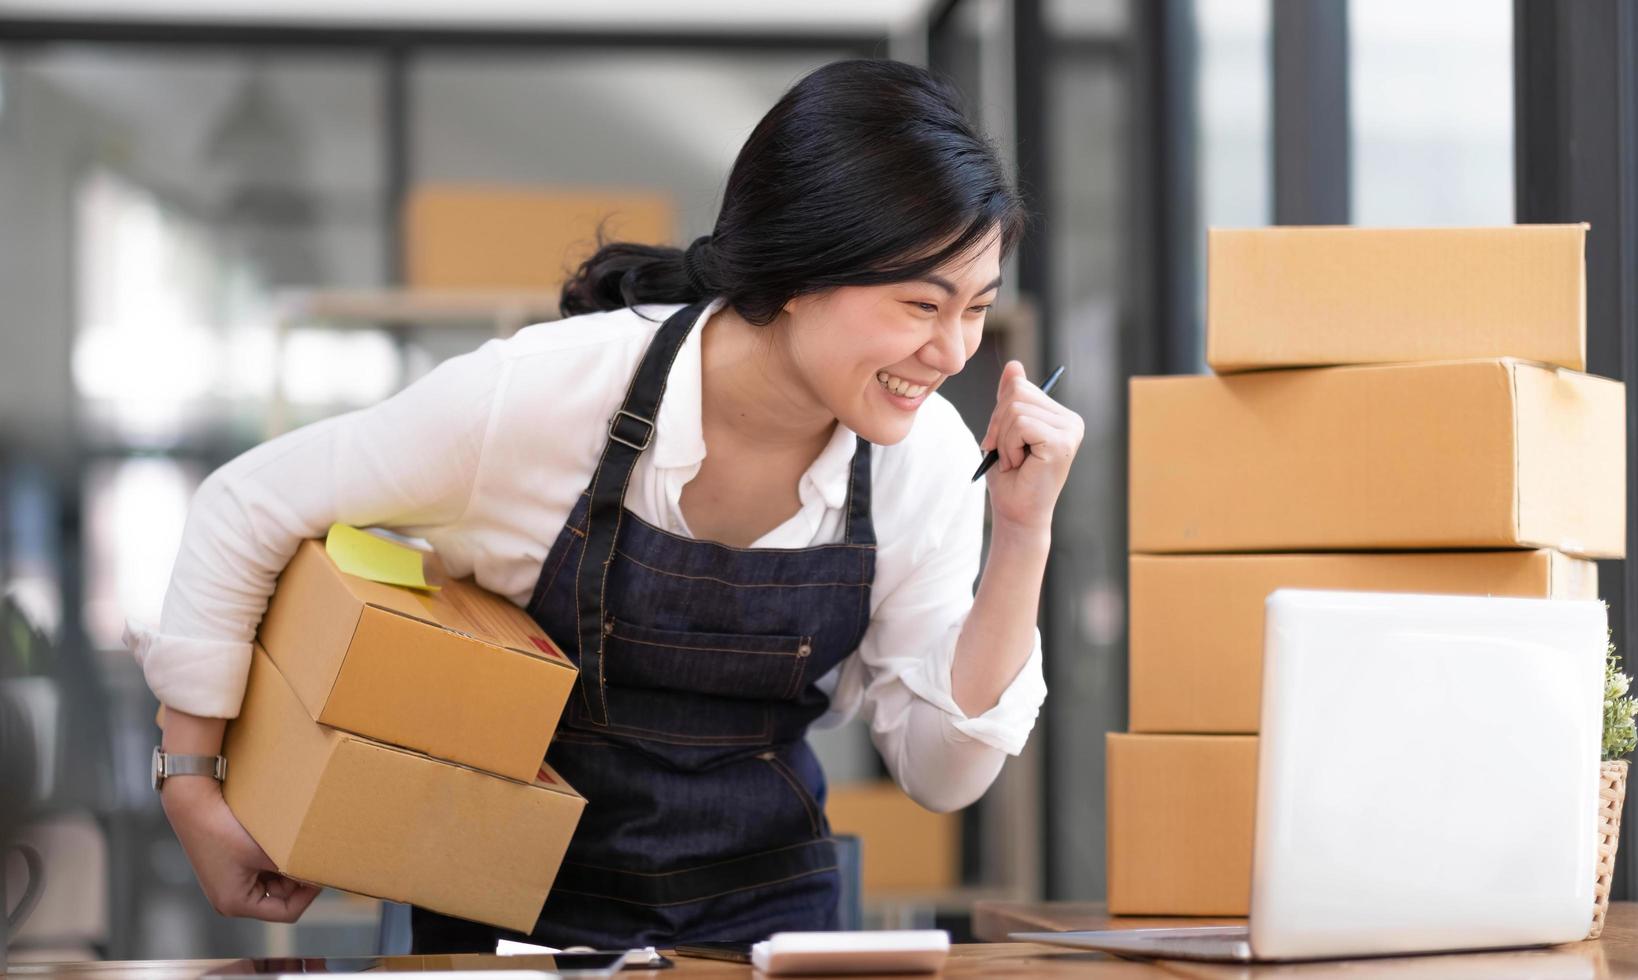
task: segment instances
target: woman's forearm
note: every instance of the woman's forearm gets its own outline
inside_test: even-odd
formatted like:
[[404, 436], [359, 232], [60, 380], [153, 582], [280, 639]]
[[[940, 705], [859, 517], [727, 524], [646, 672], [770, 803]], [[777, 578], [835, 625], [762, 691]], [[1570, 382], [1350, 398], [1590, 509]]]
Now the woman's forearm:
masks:
[[[166, 753], [184, 755], [221, 755], [226, 719], [196, 715], [165, 707], [162, 716], [162, 748]], [[175, 807], [186, 808], [203, 799], [220, 796], [220, 784], [210, 779], [180, 777], [165, 780], [161, 795], [163, 805], [174, 822], [176, 818], [172, 812]]]
[[1010, 530], [995, 527], [974, 603], [958, 637], [952, 669], [952, 693], [960, 709], [971, 718], [992, 708], [1026, 662], [1033, 649], [1042, 582], [1050, 543], [1050, 530]]
[[220, 755], [226, 722], [223, 718], [208, 717], [191, 714], [167, 707], [163, 713], [163, 748], [167, 753], [183, 754]]

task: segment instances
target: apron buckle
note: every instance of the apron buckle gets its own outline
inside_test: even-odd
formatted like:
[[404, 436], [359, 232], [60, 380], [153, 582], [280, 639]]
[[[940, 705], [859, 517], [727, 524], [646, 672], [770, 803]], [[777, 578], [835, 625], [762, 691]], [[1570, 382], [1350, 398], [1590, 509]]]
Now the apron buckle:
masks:
[[[640, 453], [646, 450], [652, 441], [654, 430], [654, 422], [622, 408], [611, 417], [609, 431], [611, 440], [618, 442]], [[645, 431], [641, 438], [641, 445], [620, 435], [618, 429], [622, 415], [646, 427]]]

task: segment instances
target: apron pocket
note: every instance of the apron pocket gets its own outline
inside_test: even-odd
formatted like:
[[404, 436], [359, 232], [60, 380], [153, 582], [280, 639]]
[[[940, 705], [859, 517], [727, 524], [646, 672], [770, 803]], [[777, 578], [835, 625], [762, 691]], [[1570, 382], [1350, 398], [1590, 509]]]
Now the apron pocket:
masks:
[[764, 744], [772, 738], [772, 708], [776, 702], [793, 699], [802, 688], [812, 648], [811, 638], [797, 635], [739, 634], [668, 630], [642, 626], [611, 618], [605, 621], [604, 675], [609, 730], [649, 740], [702, 746]]
[[605, 675], [609, 684], [716, 695], [720, 697], [763, 701], [792, 699], [799, 692], [813, 643], [809, 637], [790, 635], [740, 634], [665, 630], [628, 623], [612, 618], [605, 621]]

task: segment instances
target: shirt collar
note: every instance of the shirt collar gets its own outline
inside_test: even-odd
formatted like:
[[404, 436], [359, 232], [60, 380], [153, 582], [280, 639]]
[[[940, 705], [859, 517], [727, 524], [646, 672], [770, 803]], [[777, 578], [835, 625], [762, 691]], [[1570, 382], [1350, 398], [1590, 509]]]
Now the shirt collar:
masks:
[[818, 492], [829, 509], [840, 509], [845, 503], [851, 478], [850, 469], [856, 448], [860, 451], [868, 451], [868, 447], [858, 447], [856, 435], [838, 420], [830, 441], [804, 475], [802, 483]]
[[[656, 418], [656, 434], [651, 449], [653, 466], [658, 469], [673, 469], [698, 466], [706, 456], [702, 427], [702, 351], [701, 342], [703, 323], [727, 304], [720, 296], [708, 304], [678, 350]], [[856, 435], [839, 421], [830, 440], [803, 476], [798, 494], [805, 498], [808, 492], [817, 492], [828, 508], [840, 508], [846, 500], [850, 467], [856, 443]]]

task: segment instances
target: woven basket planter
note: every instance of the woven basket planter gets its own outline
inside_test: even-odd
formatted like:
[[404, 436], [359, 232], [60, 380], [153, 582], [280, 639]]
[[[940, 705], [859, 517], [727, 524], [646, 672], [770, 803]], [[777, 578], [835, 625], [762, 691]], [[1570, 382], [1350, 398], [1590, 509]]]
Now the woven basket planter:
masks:
[[1628, 761], [1604, 761], [1601, 767], [1600, 778], [1598, 822], [1597, 867], [1595, 889], [1595, 903], [1591, 927], [1586, 939], [1598, 939], [1604, 928], [1615, 861], [1628, 772]]

